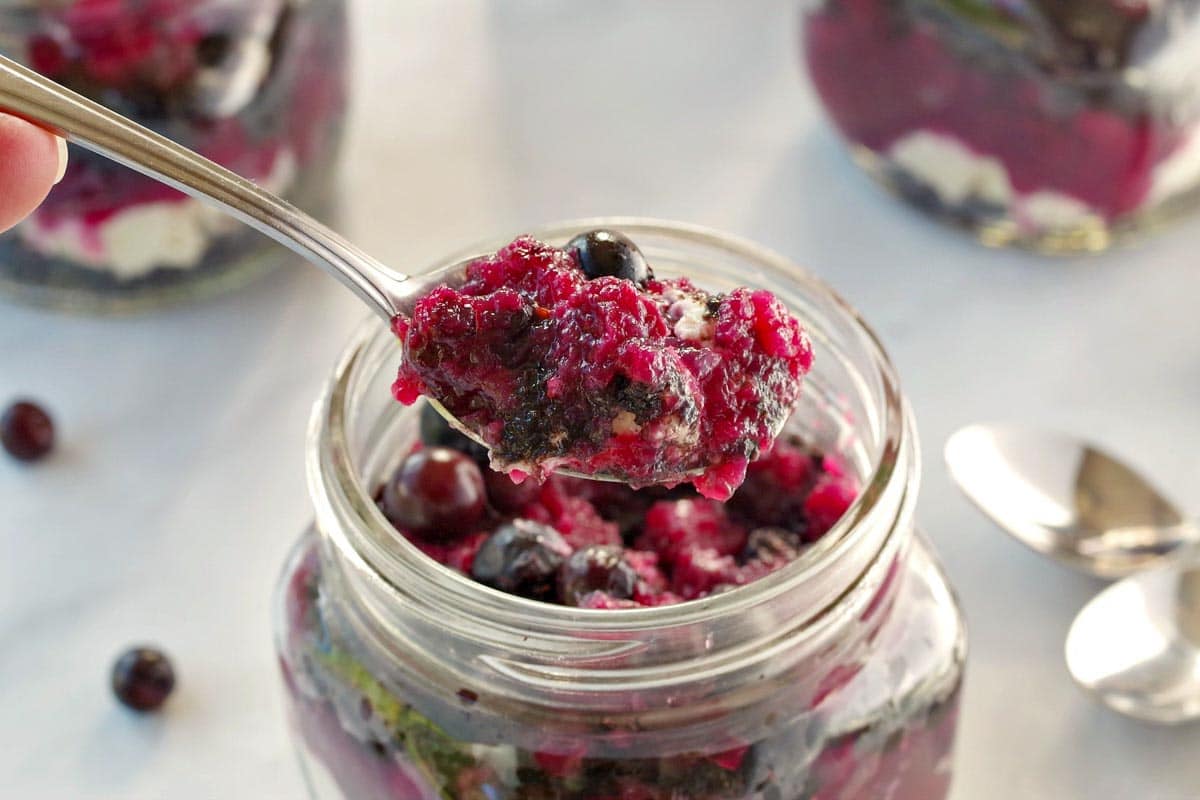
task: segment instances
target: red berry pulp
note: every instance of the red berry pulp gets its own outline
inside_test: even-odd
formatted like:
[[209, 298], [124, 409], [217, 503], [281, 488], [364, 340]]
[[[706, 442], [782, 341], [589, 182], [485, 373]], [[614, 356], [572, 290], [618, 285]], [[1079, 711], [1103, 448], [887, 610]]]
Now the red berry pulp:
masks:
[[[428, 462], [430, 453], [445, 453], [444, 448], [416, 446], [381, 492], [378, 503], [400, 533], [436, 561], [501, 591], [547, 602], [597, 609], [612, 609], [667, 605], [700, 598], [741, 586], [781, 569], [801, 555], [807, 545], [823, 536], [856, 500], [857, 486], [833, 460], [815, 452], [790, 434], [779, 439], [771, 451], [751, 465], [746, 481], [726, 504], [701, 496], [690, 487], [634, 489], [626, 485], [552, 475], [542, 484], [523, 483], [523, 503], [515, 503], [511, 480], [497, 472], [487, 483], [486, 512], [469, 516], [464, 512], [442, 529], [428, 526], [428, 515], [412, 514], [419, 524], [406, 527], [390, 508], [388, 489]], [[425, 490], [434, 492], [429, 502], [441, 503], [442, 488], [431, 485], [413, 490], [410, 502], [420, 504]], [[479, 470], [464, 454], [459, 456], [464, 469]], [[445, 440], [437, 431], [426, 431], [434, 441]]]
[[556, 469], [615, 476], [634, 486], [678, 482], [688, 472], [701, 495], [726, 500], [744, 479], [747, 466], [767, 448], [798, 401], [802, 379], [812, 365], [812, 349], [804, 330], [779, 300], [767, 291], [738, 288], [724, 294], [708, 294], [685, 278], [632, 280], [605, 274], [589, 278], [581, 267], [579, 251], [556, 248], [523, 236], [493, 255], [468, 264], [461, 287], [440, 286], [418, 301], [411, 316], [395, 318], [393, 327], [404, 346], [404, 359], [393, 389], [397, 400], [410, 405], [422, 394], [434, 398], [491, 446], [493, 465], [522, 478], [527, 473], [540, 480]]

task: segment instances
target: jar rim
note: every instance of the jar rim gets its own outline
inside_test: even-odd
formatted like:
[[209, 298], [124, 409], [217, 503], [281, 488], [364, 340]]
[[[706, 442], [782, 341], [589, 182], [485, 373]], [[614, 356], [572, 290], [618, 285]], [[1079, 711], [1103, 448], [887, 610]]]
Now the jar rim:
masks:
[[[354, 385], [363, 378], [363, 360], [370, 347], [393, 336], [372, 319], [362, 326], [345, 350], [314, 409], [309, 432], [308, 463], [309, 484], [320, 527], [333, 534], [339, 552], [393, 588], [411, 579], [427, 579], [428, 588], [460, 612], [476, 612], [500, 624], [546, 632], [601, 633], [608, 631], [640, 632], [698, 624], [769, 602], [803, 584], [859, 541], [864, 520], [878, 515], [880, 498], [900, 496], [899, 509], [879, 547], [881, 552], [897, 520], [911, 514], [918, 475], [915, 428], [892, 364], [878, 337], [858, 312], [824, 281], [782, 255], [746, 239], [703, 226], [644, 217], [590, 217], [535, 227], [529, 235], [548, 240], [599, 227], [618, 228], [636, 240], [639, 233], [669, 236], [688, 243], [711, 246], [748, 259], [784, 275], [806, 292], [828, 301], [861, 338], [882, 389], [882, 441], [854, 503], [830, 530], [788, 566], [733, 591], [673, 605], [624, 609], [583, 609], [540, 602], [497, 591], [435, 561], [397, 533], [383, 516], [356, 471], [346, 432], [349, 399]], [[512, 238], [489, 240], [464, 249], [430, 266], [429, 271], [494, 252]], [[352, 509], [363, 529], [348, 536], [331, 503], [340, 500], [339, 507]], [[867, 572], [865, 568], [841, 594], [848, 593]]]

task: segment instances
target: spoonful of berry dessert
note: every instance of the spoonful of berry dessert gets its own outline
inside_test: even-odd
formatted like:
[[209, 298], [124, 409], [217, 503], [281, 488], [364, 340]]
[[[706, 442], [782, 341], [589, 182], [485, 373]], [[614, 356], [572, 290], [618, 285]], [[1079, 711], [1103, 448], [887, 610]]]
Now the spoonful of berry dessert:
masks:
[[748, 463], [770, 448], [798, 401], [802, 379], [812, 364], [812, 347], [800, 324], [771, 292], [743, 288], [711, 295], [684, 278], [657, 278], [636, 244], [613, 230], [586, 231], [560, 249], [523, 236], [498, 252], [415, 277], [398, 274], [290, 204], [215, 163], [11, 61], [0, 56], [0, 109], [45, 127], [71, 141], [216, 206], [329, 272], [391, 324], [404, 349], [394, 395], [405, 404], [427, 395], [454, 426], [489, 448], [492, 466], [520, 480], [560, 471], [639, 486], [692, 482], [703, 495], [726, 500], [743, 481]]
[[492, 465], [519, 480], [529, 474], [540, 480], [553, 470], [617, 479], [637, 487], [690, 480], [703, 495], [726, 500], [743, 481], [748, 463], [770, 447], [799, 399], [801, 381], [813, 362], [811, 345], [799, 322], [767, 291], [738, 288], [724, 294], [709, 294], [685, 278], [658, 278], [635, 243], [614, 230], [593, 230], [574, 237], [561, 249], [523, 236], [496, 253], [467, 263], [461, 285], [438, 287], [417, 301], [412, 314], [396, 316], [392, 328], [404, 344], [405, 356], [393, 391], [398, 400], [411, 405], [422, 394], [435, 400], [470, 434], [489, 446]]

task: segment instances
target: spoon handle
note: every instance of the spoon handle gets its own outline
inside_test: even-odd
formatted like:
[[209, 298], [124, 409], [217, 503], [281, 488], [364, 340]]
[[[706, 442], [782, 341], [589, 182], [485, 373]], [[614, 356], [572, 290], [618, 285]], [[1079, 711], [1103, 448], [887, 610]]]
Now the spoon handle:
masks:
[[282, 199], [196, 153], [0, 55], [0, 109], [48, 129], [74, 143], [164, 183], [195, 198], [213, 204], [330, 273], [386, 319], [394, 317], [405, 276], [394, 273], [341, 236]]

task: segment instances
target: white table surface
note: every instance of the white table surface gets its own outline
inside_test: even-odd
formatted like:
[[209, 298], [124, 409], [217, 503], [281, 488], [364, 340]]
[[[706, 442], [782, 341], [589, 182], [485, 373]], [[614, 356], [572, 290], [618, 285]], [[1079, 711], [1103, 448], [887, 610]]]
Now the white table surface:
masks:
[[[918, 416], [926, 460], [920, 522], [936, 543], [970, 618], [971, 652], [957, 763], [956, 800], [1095, 798], [1183, 800], [1200, 797], [1200, 726], [1166, 730], [1125, 720], [1095, 705], [1071, 684], [1061, 660], [1064, 631], [1097, 585], [1039, 560], [986, 523], [952, 488], [940, 459], [941, 444], [956, 426], [981, 419], [1008, 418], [1089, 432], [1143, 466], [1192, 511], [1200, 512], [1200, 414], [1199, 219], [1131, 249], [1071, 263], [984, 249], [890, 201], [851, 168], [822, 119], [797, 66], [794, 2], [502, 2], [361, 0], [356, 7], [357, 97], [344, 174], [344, 229], [368, 249], [399, 266], [417, 266], [477, 239], [557, 219], [598, 214], [644, 214], [711, 225], [760, 240], [823, 274], [862, 310], [888, 343]], [[5, 798], [300, 798], [302, 789], [282, 720], [271, 643], [268, 597], [283, 555], [310, 515], [301, 458], [309, 407], [362, 312], [350, 295], [311, 268], [300, 265], [236, 297], [175, 312], [125, 320], [69, 319], [11, 307], [0, 312], [0, 399], [24, 393], [43, 399], [58, 417], [62, 446], [53, 460], [28, 470], [0, 458], [0, 794]], [[161, 717], [137, 718], [115, 706], [106, 686], [110, 661], [124, 645], [145, 640], [161, 643], [176, 660], [181, 686]]]

